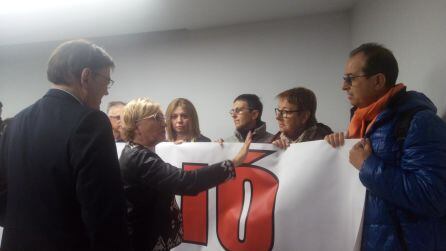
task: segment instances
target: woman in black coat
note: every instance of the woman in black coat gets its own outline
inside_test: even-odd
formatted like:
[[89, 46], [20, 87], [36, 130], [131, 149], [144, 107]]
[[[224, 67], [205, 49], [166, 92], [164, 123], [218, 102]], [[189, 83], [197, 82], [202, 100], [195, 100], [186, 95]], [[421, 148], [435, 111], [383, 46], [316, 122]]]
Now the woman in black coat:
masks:
[[154, 151], [155, 145], [165, 140], [165, 120], [159, 105], [147, 99], [136, 99], [127, 104], [123, 113], [123, 133], [129, 142], [121, 153], [120, 163], [126, 197], [127, 198], [129, 225], [129, 233], [134, 250], [168, 250], [180, 244], [182, 240], [182, 218], [175, 199], [175, 194], [194, 195], [217, 185], [235, 176], [235, 167], [241, 165], [247, 154], [251, 140], [250, 134], [243, 147], [233, 160], [227, 160], [198, 170], [188, 171], [183, 170], [164, 162]]

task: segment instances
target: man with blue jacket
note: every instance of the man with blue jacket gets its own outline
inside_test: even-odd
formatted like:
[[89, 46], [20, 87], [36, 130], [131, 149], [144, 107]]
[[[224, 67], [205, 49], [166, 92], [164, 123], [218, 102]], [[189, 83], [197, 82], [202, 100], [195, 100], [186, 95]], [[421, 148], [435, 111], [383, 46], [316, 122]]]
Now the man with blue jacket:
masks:
[[[364, 217], [361, 250], [446, 250], [446, 125], [436, 114], [436, 107], [423, 93], [407, 91], [403, 84], [396, 84], [398, 73], [398, 64], [391, 51], [376, 43], [368, 43], [360, 46], [352, 51], [345, 67], [343, 89], [354, 109], [347, 133], [336, 133], [326, 136], [325, 140], [335, 147], [344, 144], [344, 138], [361, 138], [361, 141], [352, 147], [349, 158], [351, 163], [359, 170], [359, 177], [366, 190]], [[405, 123], [407, 128], [401, 133]]]

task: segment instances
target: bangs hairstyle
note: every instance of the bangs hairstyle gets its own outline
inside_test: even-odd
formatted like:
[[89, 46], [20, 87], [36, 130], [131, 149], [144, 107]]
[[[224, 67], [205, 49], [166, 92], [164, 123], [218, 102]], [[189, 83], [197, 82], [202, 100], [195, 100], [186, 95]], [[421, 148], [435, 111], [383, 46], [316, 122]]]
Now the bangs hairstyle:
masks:
[[123, 113], [121, 120], [122, 131], [126, 140], [132, 142], [135, 136], [136, 124], [139, 120], [157, 113], [162, 111], [158, 103], [154, 102], [147, 98], [139, 98], [130, 101], [125, 107]]
[[299, 111], [306, 111], [310, 112], [310, 116], [308, 122], [308, 124], [316, 123], [317, 121], [315, 115], [317, 107], [317, 102], [315, 94], [309, 89], [302, 87], [296, 87], [298, 88], [293, 88], [285, 91], [277, 95], [276, 98], [286, 100], [291, 104], [296, 105]]
[[110, 55], [102, 48], [86, 40], [74, 40], [65, 42], [58, 46], [52, 53], [48, 62], [47, 77], [49, 81], [55, 84], [60, 84], [69, 85], [73, 82], [79, 80], [83, 69], [88, 68], [94, 71], [109, 67], [109, 68], [114, 69], [115, 65]]
[[168, 141], [175, 141], [177, 137], [176, 133], [172, 125], [172, 115], [174, 111], [177, 107], [182, 107], [190, 119], [190, 124], [188, 133], [190, 137], [190, 140], [198, 138], [200, 135], [200, 131], [199, 124], [198, 115], [194, 106], [188, 99], [182, 98], [176, 98], [169, 104], [166, 111], [167, 127], [166, 129]]

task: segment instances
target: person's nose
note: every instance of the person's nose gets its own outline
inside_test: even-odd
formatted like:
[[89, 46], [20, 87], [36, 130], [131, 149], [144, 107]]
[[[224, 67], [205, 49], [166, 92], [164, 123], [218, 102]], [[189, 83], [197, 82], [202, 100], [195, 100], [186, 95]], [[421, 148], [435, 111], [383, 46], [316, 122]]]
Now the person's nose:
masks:
[[342, 88], [342, 90], [346, 91], [350, 89], [351, 85], [345, 81], [343, 81]]

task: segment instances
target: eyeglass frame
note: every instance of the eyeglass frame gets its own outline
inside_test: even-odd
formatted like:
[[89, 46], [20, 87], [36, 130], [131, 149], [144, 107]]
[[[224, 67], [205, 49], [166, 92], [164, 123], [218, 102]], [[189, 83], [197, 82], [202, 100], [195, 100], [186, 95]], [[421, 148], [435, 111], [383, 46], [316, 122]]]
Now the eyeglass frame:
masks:
[[247, 108], [237, 108], [235, 109], [231, 109], [230, 108], [229, 113], [232, 117], [234, 114], [238, 115], [244, 111], [252, 111], [257, 109]]
[[98, 75], [102, 77], [106, 80], [108, 81], [107, 86], [108, 89], [110, 89], [113, 85], [115, 82], [114, 80], [109, 77], [106, 76], [98, 72], [94, 72], [95, 75]]
[[347, 74], [342, 77], [344, 81], [347, 85], [352, 86], [352, 83], [355, 78], [364, 77], [368, 78], [379, 73], [373, 73], [375, 74], [371, 74], [357, 75]]
[[[138, 123], [142, 121], [143, 120], [154, 118], [156, 122], [162, 122], [166, 123], [166, 119], [162, 113], [161, 112], [157, 112], [149, 116], [144, 117], [136, 121], [135, 123]], [[159, 116], [160, 115], [162, 116]]]
[[121, 115], [108, 115], [108, 117], [113, 119], [120, 120], [121, 120]]
[[287, 118], [289, 118], [289, 114], [290, 115], [293, 113], [298, 113], [303, 111], [305, 110], [282, 110], [278, 108], [276, 108], [274, 109], [276, 117]]

